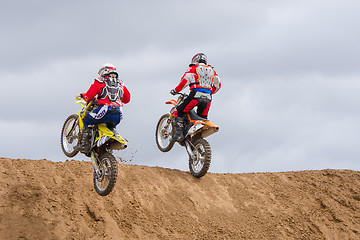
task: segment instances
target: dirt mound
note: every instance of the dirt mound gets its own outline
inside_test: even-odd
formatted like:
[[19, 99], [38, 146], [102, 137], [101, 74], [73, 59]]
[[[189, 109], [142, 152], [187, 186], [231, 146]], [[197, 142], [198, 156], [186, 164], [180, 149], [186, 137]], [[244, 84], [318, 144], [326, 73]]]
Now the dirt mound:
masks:
[[360, 172], [348, 170], [330, 170], [272, 173], [224, 174], [208, 174], [201, 179], [195, 179], [189, 173], [176, 170], [162, 168], [130, 165], [119, 165], [118, 181], [112, 193], [105, 197], [98, 196], [93, 188], [91, 163], [79, 161], [55, 162], [44, 160], [0, 159], [0, 239], [343, 239], [360, 239]]

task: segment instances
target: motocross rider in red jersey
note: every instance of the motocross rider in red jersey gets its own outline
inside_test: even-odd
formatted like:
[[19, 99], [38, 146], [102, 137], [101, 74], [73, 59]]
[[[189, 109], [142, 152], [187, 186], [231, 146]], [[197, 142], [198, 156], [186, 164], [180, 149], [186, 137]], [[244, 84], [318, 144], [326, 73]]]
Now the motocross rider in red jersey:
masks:
[[90, 150], [90, 142], [91, 132], [89, 126], [103, 123], [107, 124], [108, 128], [113, 129], [120, 123], [123, 114], [122, 111], [123, 104], [130, 102], [130, 94], [123, 82], [118, 78], [118, 74], [114, 65], [107, 63], [100, 68], [98, 73], [100, 77], [94, 79], [94, 82], [86, 93], [81, 93], [80, 95], [85, 101], [90, 102], [97, 96], [99, 107], [95, 108], [85, 116], [83, 120], [84, 124], [83, 130], [82, 128], [80, 145], [74, 148], [83, 153], [88, 153]]
[[198, 53], [192, 58], [191, 63], [189, 67], [181, 79], [179, 85], [174, 89], [170, 93], [174, 95], [182, 90], [189, 85], [190, 89], [190, 94], [181, 104], [177, 106], [177, 116], [175, 119], [175, 129], [176, 131], [171, 141], [177, 141], [181, 142], [184, 138], [183, 132], [184, 128], [184, 115], [196, 106], [197, 106], [197, 113], [201, 118], [207, 119], [208, 113], [211, 103], [212, 98], [212, 94], [215, 94], [221, 87], [221, 83], [219, 78], [213, 67], [207, 64], [207, 59], [206, 55], [202, 53]]

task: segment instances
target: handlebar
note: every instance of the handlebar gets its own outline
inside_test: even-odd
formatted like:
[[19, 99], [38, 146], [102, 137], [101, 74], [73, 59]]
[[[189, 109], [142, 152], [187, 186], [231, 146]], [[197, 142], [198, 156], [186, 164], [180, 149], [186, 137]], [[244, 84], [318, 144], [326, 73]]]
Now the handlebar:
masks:
[[183, 97], [187, 97], [188, 95], [189, 94], [178, 92], [174, 91], [176, 90], [171, 90], [170, 93], [171, 94], [174, 96], [177, 95], [181, 95]]
[[81, 95], [76, 95], [75, 98], [77, 100], [82, 100], [83, 98], [82, 99]]
[[98, 103], [98, 99], [96, 97], [92, 100], [89, 102], [85, 101], [81, 95], [77, 95], [76, 94], [75, 99], [79, 101], [78, 103], [80, 103], [83, 107], [85, 110], [89, 110], [95, 105]]

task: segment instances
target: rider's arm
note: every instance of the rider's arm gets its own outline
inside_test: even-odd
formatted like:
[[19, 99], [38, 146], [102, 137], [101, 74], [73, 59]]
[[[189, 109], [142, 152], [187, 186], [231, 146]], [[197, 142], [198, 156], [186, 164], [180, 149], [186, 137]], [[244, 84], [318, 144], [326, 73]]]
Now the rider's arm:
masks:
[[99, 91], [100, 91], [102, 87], [100, 82], [96, 81], [94, 81], [94, 82], [90, 87], [88, 91], [84, 94], [82, 94], [85, 101], [89, 102], [94, 99], [94, 98], [97, 94], [101, 94], [100, 93]]
[[212, 94], [215, 94], [221, 87], [221, 83], [220, 79], [215, 71], [214, 70], [215, 76], [214, 75], [213, 85], [211, 91]]
[[179, 92], [183, 89], [188, 85], [188, 81], [185, 79], [183, 77], [179, 84], [175, 89], [176, 92]]
[[191, 66], [193, 67], [189, 67], [182, 77], [179, 84], [175, 89], [176, 92], [179, 92], [185, 88], [185, 87], [189, 86], [190, 83], [195, 83], [195, 74], [196, 66]]
[[122, 102], [123, 103], [125, 104], [129, 102], [130, 100], [130, 93], [127, 88], [123, 85], [122, 87], [123, 91]]

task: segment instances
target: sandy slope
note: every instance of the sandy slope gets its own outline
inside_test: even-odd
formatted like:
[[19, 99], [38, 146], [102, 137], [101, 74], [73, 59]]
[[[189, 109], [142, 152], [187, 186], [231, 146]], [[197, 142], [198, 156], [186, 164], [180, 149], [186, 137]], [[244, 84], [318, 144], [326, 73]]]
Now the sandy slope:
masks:
[[273, 173], [227, 174], [208, 174], [200, 180], [193, 178], [189, 173], [164, 168], [127, 165], [119, 165], [118, 181], [113, 192], [105, 197], [98, 196], [92, 187], [92, 167], [90, 163], [78, 161], [56, 162], [44, 160], [0, 159], [0, 239], [342, 239], [360, 239], [360, 172], [347, 170], [331, 170]]

